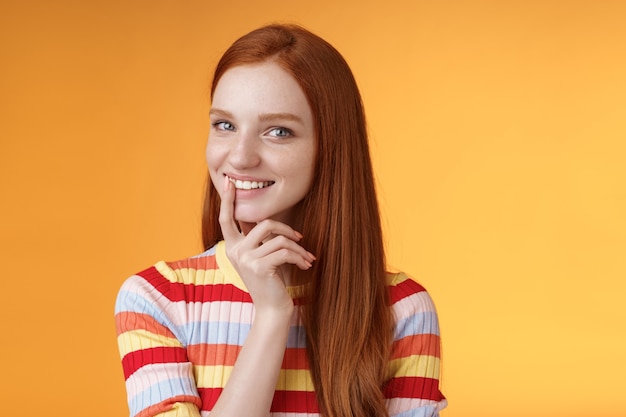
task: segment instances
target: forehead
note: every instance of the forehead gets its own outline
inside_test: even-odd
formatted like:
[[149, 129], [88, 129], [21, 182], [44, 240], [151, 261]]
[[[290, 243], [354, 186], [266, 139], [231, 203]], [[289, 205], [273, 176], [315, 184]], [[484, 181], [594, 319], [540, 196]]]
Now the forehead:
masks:
[[275, 62], [264, 62], [259, 64], [236, 66], [226, 71], [220, 79], [214, 91], [212, 103], [213, 107], [233, 112], [256, 109], [260, 111], [311, 113], [305, 94], [295, 78]]

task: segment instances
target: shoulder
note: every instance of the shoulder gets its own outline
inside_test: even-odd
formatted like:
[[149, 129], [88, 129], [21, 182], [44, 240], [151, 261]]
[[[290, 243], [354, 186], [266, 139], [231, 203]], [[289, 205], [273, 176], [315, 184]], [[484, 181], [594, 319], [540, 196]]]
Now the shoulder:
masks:
[[201, 276], [196, 272], [213, 271], [219, 269], [217, 265], [215, 255], [216, 247], [214, 247], [198, 255], [174, 261], [159, 261], [147, 268], [130, 276], [127, 282], [139, 279], [159, 285], [159, 281], [166, 281], [173, 284], [178, 283], [185, 284], [196, 283]]
[[392, 303], [401, 299], [421, 292], [426, 292], [425, 288], [414, 279], [403, 272], [397, 272], [391, 273], [391, 272], [387, 274], [387, 283], [392, 301]]
[[391, 305], [418, 304], [417, 307], [424, 309], [434, 310], [434, 305], [428, 293], [424, 287], [414, 279], [402, 272], [396, 273], [388, 273], [388, 288]]
[[[439, 334], [439, 328], [435, 305], [427, 290], [419, 283], [415, 279], [401, 272], [388, 275], [388, 287], [390, 303], [396, 320], [396, 331], [402, 333], [408, 331], [415, 333], [424, 333]], [[396, 334], [396, 337], [401, 337], [401, 334]]]
[[135, 305], [140, 298], [145, 303], [167, 301], [171, 302], [182, 301], [193, 301], [188, 298], [196, 293], [194, 289], [200, 286], [213, 285], [220, 282], [220, 269], [217, 264], [215, 253], [216, 246], [198, 255], [175, 261], [160, 261], [149, 267], [132, 275], [124, 281], [118, 294], [117, 309], [124, 302], [131, 302]]

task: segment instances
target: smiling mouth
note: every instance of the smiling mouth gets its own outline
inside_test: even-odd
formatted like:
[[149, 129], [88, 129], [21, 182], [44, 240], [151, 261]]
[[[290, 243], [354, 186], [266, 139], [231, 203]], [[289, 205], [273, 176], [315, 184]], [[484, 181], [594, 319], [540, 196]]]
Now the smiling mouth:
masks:
[[228, 177], [229, 181], [234, 184], [236, 189], [241, 190], [261, 189], [273, 185], [276, 181], [250, 181], [246, 180], [244, 181], [240, 180], [236, 180], [232, 178]]

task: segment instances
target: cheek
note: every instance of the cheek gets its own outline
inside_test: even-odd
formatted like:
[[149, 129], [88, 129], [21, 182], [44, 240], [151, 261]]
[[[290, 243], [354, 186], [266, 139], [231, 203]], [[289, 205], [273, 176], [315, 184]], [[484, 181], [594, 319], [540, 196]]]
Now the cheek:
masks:
[[212, 145], [210, 139], [206, 148], [205, 155], [206, 160], [211, 181], [218, 192], [221, 196], [222, 184], [223, 179], [218, 175], [217, 170], [219, 167], [221, 158], [220, 157], [219, 149], [214, 145]]
[[205, 158], [209, 167], [211, 167], [213, 162], [212, 159], [214, 158], [215, 154], [215, 145], [214, 147], [213, 142], [210, 138], [205, 149]]
[[223, 186], [223, 182], [215, 172], [211, 170], [209, 170], [210, 180], [220, 196], [221, 196]]
[[308, 193], [312, 186], [314, 179], [315, 161], [309, 158], [301, 159], [297, 164], [293, 166], [292, 171], [294, 177], [298, 179], [301, 187]]
[[220, 166], [223, 162], [225, 153], [225, 149], [221, 146], [210, 139], [206, 147], [205, 156], [209, 170], [214, 171], [220, 168]]
[[317, 149], [315, 146], [311, 146], [308, 150], [308, 156], [304, 162], [303, 160], [303, 166], [305, 166], [307, 170], [306, 173], [309, 179], [310, 185], [314, 181], [316, 168], [318, 161]]

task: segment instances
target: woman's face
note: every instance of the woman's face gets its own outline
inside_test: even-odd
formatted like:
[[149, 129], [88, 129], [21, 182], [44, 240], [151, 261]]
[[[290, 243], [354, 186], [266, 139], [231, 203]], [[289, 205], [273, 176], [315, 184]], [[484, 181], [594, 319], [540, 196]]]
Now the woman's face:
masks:
[[235, 184], [236, 190], [234, 218], [241, 222], [256, 223], [265, 219], [272, 219], [293, 225], [295, 207], [309, 191], [313, 179], [316, 147], [312, 112], [303, 91], [295, 79], [274, 62], [233, 67], [224, 73], [215, 88], [210, 115], [211, 126], [206, 154], [212, 183], [221, 195], [223, 191], [225, 177]]

